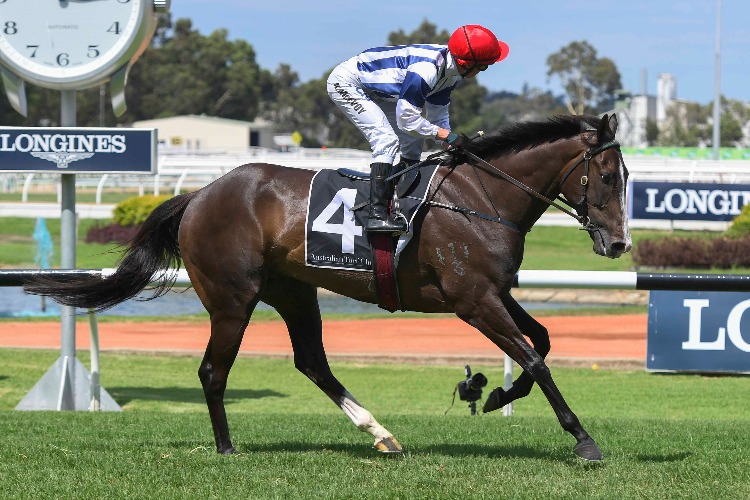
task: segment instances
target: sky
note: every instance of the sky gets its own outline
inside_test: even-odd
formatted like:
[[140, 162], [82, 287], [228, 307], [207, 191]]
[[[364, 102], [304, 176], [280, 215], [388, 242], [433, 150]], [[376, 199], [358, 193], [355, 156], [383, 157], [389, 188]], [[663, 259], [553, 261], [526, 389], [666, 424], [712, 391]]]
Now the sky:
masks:
[[610, 58], [619, 70], [624, 89], [636, 95], [644, 92], [656, 95], [658, 76], [663, 73], [672, 74], [677, 81], [677, 98], [707, 104], [714, 99], [717, 52], [717, 12], [720, 3], [720, 90], [725, 97], [750, 103], [750, 0], [533, 0], [519, 1], [485, 0], [471, 2], [435, 0], [418, 2], [403, 0], [356, 0], [338, 1], [316, 0], [171, 0], [172, 19], [189, 18], [200, 34], [207, 35], [218, 29], [226, 29], [230, 40], [241, 39], [251, 44], [261, 67], [272, 71], [284, 62], [297, 72], [302, 82], [322, 77], [340, 62], [367, 48], [385, 45], [389, 34], [400, 29], [410, 34], [426, 19], [442, 30], [450, 32], [464, 24], [483, 24], [511, 47], [509, 57], [480, 75], [477, 80], [491, 92], [520, 92], [525, 85], [562, 94], [559, 80], [547, 77], [546, 58], [574, 41], [586, 41], [596, 49], [598, 58]]

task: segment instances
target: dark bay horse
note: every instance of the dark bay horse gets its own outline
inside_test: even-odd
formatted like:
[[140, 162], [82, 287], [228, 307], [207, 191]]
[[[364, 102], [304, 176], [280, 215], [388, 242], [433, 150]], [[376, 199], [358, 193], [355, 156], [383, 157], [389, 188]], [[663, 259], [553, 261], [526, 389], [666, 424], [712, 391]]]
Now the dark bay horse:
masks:
[[[632, 248], [625, 207], [626, 170], [616, 137], [617, 116], [589, 116], [557, 116], [545, 121], [514, 124], [493, 135], [472, 141], [439, 166], [426, 203], [417, 216], [412, 239], [400, 254], [397, 275], [402, 306], [408, 310], [435, 313], [452, 312], [482, 333], [519, 364], [523, 371], [510, 390], [494, 389], [483, 409], [488, 412], [529, 394], [533, 384], [538, 382], [563, 428], [576, 438], [575, 455], [594, 462], [603, 459], [598, 447], [566, 403], [543, 360], [550, 350], [549, 333], [512, 298], [510, 291], [523, 257], [525, 235], [549, 205], [506, 179], [510, 176], [545, 198], [564, 197], [585, 223], [596, 253], [615, 259]], [[51, 296], [60, 303], [77, 307], [104, 309], [131, 298], [148, 286], [159, 270], [184, 264], [194, 288], [210, 315], [211, 334], [199, 372], [219, 453], [233, 453], [223, 399], [228, 376], [254, 309], [260, 300], [275, 308], [287, 325], [294, 352], [294, 365], [336, 403], [360, 430], [371, 433], [380, 452], [401, 452], [401, 445], [336, 379], [329, 368], [322, 340], [322, 324], [316, 292], [317, 286], [368, 303], [378, 303], [372, 274], [307, 266], [305, 255], [305, 223], [309, 185], [315, 172], [267, 164], [250, 164], [236, 168], [199, 191], [174, 197], [154, 211], [128, 246], [116, 273], [106, 278], [79, 278], [72, 281], [40, 279], [25, 286], [27, 292]], [[163, 273], [155, 294], [164, 293], [174, 283]], [[449, 208], [466, 207], [476, 212], [469, 214]]]

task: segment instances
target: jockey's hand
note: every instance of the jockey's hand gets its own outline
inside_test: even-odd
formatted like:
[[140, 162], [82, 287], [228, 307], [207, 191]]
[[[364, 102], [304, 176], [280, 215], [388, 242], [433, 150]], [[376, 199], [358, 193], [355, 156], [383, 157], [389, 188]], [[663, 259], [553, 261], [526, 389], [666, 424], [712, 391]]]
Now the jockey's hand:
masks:
[[454, 132], [450, 132], [447, 137], [445, 141], [450, 147], [455, 148], [460, 148], [463, 144], [465, 136], [458, 134]]

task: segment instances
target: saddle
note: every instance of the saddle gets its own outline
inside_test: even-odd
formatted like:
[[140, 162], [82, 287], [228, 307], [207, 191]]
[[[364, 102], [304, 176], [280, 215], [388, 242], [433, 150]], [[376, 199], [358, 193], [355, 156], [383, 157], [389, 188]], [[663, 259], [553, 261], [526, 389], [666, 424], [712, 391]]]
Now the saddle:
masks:
[[[412, 232], [394, 236], [387, 234], [368, 234], [363, 230], [366, 223], [367, 211], [361, 209], [369, 205], [369, 173], [345, 169], [324, 169], [316, 172], [311, 184], [307, 212], [305, 240], [306, 252], [306, 266], [373, 272], [380, 308], [392, 311], [401, 309], [395, 272], [399, 255], [412, 236]], [[430, 184], [440, 161], [431, 161], [407, 171], [396, 180], [396, 192], [390, 208], [399, 210], [411, 226], [418, 210], [425, 201]]]

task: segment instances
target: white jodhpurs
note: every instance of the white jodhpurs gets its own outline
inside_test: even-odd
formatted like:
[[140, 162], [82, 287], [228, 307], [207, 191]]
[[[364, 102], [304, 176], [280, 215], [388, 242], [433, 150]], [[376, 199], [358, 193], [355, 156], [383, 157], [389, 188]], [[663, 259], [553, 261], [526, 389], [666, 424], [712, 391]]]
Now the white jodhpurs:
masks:
[[403, 157], [414, 159], [420, 159], [424, 140], [420, 137], [413, 137], [399, 130], [396, 124], [396, 103], [383, 100], [374, 101], [365, 93], [357, 76], [349, 67], [357, 63], [353, 60], [348, 60], [336, 67], [332, 72], [327, 81], [327, 91], [331, 99], [344, 113], [348, 118], [363, 134], [368, 141], [372, 150], [373, 162], [379, 162], [393, 164], [398, 153]]

